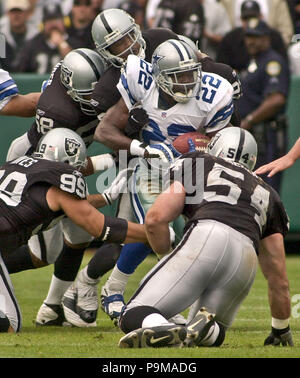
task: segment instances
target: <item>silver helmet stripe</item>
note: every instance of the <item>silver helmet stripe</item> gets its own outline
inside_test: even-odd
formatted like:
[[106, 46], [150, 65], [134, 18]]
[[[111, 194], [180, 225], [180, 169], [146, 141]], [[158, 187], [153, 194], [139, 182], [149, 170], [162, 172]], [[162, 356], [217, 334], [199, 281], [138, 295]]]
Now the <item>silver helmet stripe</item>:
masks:
[[109, 34], [113, 32], [113, 31], [109, 25], [103, 12], [100, 15], [101, 20], [105, 28], [108, 33]]
[[75, 52], [82, 56], [85, 60], [87, 60], [93, 70], [94, 73], [96, 77], [96, 78], [98, 82], [100, 78], [100, 74], [96, 66], [90, 57], [82, 51], [80, 50], [75, 50]]
[[177, 51], [180, 57], [180, 60], [183, 61], [192, 59], [192, 58], [188, 50], [183, 44], [179, 42], [180, 43], [173, 41], [169, 41], [175, 48]]

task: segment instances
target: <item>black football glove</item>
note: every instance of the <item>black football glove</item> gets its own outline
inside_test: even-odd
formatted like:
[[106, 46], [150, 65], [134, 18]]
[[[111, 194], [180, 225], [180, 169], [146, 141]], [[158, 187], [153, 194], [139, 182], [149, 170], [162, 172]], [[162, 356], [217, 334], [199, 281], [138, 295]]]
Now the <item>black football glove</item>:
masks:
[[139, 107], [135, 107], [130, 111], [129, 115], [128, 122], [125, 128], [125, 132], [127, 136], [133, 138], [133, 139], [137, 137], [137, 135], [142, 128], [149, 123], [149, 118], [147, 113], [143, 108]]
[[287, 346], [294, 346], [292, 336], [289, 325], [288, 327], [279, 330], [272, 327], [272, 329], [270, 335], [266, 338], [264, 342], [264, 346], [269, 345], [280, 346], [278, 345]]

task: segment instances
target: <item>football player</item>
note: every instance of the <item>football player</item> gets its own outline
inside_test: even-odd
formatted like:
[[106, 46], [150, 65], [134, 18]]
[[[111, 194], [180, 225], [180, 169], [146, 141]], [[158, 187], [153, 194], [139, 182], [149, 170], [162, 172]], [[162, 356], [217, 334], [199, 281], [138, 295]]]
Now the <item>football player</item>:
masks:
[[[168, 40], [160, 45], [153, 53], [153, 66], [137, 56], [130, 55], [118, 85], [122, 97], [116, 105], [109, 109], [100, 124], [98, 131], [104, 143], [115, 149], [128, 149], [131, 155], [149, 156], [149, 152], [138, 139], [129, 139], [123, 132], [129, 112], [137, 103], [141, 103], [143, 108], [149, 116], [149, 124], [141, 130], [141, 137], [145, 144], [164, 142], [172, 149], [171, 143], [178, 135], [188, 132], [195, 131], [200, 127], [205, 127], [209, 134], [226, 126], [229, 122], [233, 111], [233, 89], [229, 82], [218, 75], [201, 72], [200, 64], [194, 49], [185, 43], [177, 40]], [[128, 272], [129, 262], [126, 270], [121, 271], [117, 266], [107, 283], [102, 289], [101, 298], [105, 311], [112, 317], [119, 317], [123, 304], [123, 292], [133, 268]], [[78, 307], [81, 307], [81, 297], [88, 292], [87, 286], [90, 285], [89, 298], [90, 305], [88, 307], [86, 299], [82, 300], [88, 310], [93, 309], [95, 314], [97, 303], [97, 293], [95, 288], [103, 271], [100, 267], [98, 253], [89, 262], [85, 277], [80, 276], [75, 285], [70, 290], [77, 290]], [[128, 195], [122, 194], [121, 204], [118, 216], [133, 220], [130, 216], [131, 202]], [[142, 246], [131, 246], [123, 250], [135, 249], [135, 254], [143, 255]], [[93, 289], [95, 295], [91, 294]], [[116, 129], [116, 133], [111, 130]], [[106, 248], [101, 248], [103, 252]]]
[[34, 92], [27, 94], [23, 95], [19, 94], [18, 88], [16, 83], [11, 77], [7, 71], [0, 69], [0, 115], [10, 116], [31, 117], [35, 115], [36, 107], [38, 101], [40, 96], [40, 92]]
[[[91, 103], [94, 107], [101, 120], [107, 110], [117, 103], [121, 96], [116, 86], [120, 78], [120, 69], [130, 53], [145, 58], [145, 61], [150, 62], [155, 48], [161, 43], [171, 38], [176, 39], [180, 37], [168, 29], [160, 28], [149, 29], [141, 33], [139, 27], [127, 13], [119, 9], [107, 9], [99, 14], [94, 21], [92, 31], [93, 38], [98, 52], [107, 62], [109, 66], [108, 70], [102, 75], [93, 92]], [[121, 250], [122, 246], [106, 244], [98, 249], [88, 265], [87, 275], [77, 282], [81, 290], [77, 293], [79, 301], [81, 296], [87, 309], [95, 309], [97, 305], [97, 292], [96, 288], [100, 277], [114, 267]], [[148, 116], [143, 108], [138, 106], [131, 109], [129, 118], [125, 115], [128, 121], [124, 131], [112, 126], [108, 133], [116, 136], [114, 145], [117, 150], [124, 147], [116, 141], [124, 134], [133, 139], [139, 139], [139, 133], [141, 128], [146, 125], [149, 120]], [[229, 66], [217, 63], [208, 57], [200, 53], [194, 44], [193, 48], [205, 72], [215, 72], [226, 78], [232, 85], [234, 90], [234, 95], [237, 99], [241, 93], [239, 81], [235, 73]], [[119, 289], [102, 295], [102, 301], [106, 301], [107, 305], [113, 308], [108, 312], [118, 314], [123, 305], [122, 296], [124, 284]], [[128, 197], [125, 193], [121, 198], [118, 208], [118, 216], [127, 218], [131, 211], [131, 204]], [[126, 273], [134, 271], [134, 266], [129, 267], [128, 263], [123, 275], [121, 271], [119, 279], [127, 283], [128, 277]], [[144, 255], [148, 252], [137, 246], [136, 254]], [[234, 112], [230, 122], [238, 125], [238, 118]], [[130, 248], [125, 246], [122, 253]], [[96, 133], [95, 139], [100, 140]], [[133, 245], [130, 249], [133, 255]], [[102, 127], [100, 122], [98, 128]]]
[[[97, 53], [89, 49], [84, 48], [71, 51], [54, 69], [37, 104], [35, 121], [28, 132], [13, 141], [6, 156], [8, 161], [32, 152], [36, 147], [41, 137], [46, 134], [49, 130], [64, 127], [74, 131], [83, 138], [87, 149], [92, 142], [95, 129], [98, 123], [98, 118], [90, 103], [90, 96], [96, 83], [106, 69], [106, 65]], [[83, 254], [92, 239], [91, 235], [75, 225], [67, 218], [62, 221], [65, 238], [64, 246], [59, 250], [56, 241], [62, 231], [60, 224], [45, 232], [37, 234], [30, 239], [28, 245], [22, 245], [19, 249], [7, 256], [5, 262], [10, 274], [26, 269], [31, 269], [43, 265], [54, 263], [54, 272], [48, 294], [37, 315], [37, 323], [42, 325], [53, 324], [60, 325], [64, 320], [61, 308], [61, 300], [64, 293], [75, 278], [82, 260]], [[114, 158], [109, 154], [102, 154], [89, 158], [90, 173], [104, 170], [114, 165]]]
[[[82, 175], [78, 170], [86, 163], [86, 152], [85, 143], [79, 135], [70, 129], [60, 128], [49, 131], [41, 139], [33, 156], [21, 156], [1, 166], [0, 199], [1, 216], [0, 225], [0, 292], [2, 300], [0, 302], [0, 332], [21, 331], [21, 313], [13, 292], [13, 288], [5, 265], [1, 257], [2, 252], [9, 253], [22, 245], [26, 244], [32, 235], [36, 234], [40, 231], [49, 229], [66, 216], [87, 232], [102, 241], [109, 240], [121, 243], [142, 242], [147, 243], [147, 239], [143, 225], [131, 224], [125, 220], [114, 218], [101, 214], [96, 208], [106, 205], [111, 198], [101, 194], [88, 196], [86, 184]], [[56, 239], [56, 243], [62, 243], [62, 238]]]
[[[187, 217], [186, 231], [181, 242], [173, 252], [165, 257], [146, 275], [138, 289], [127, 304], [120, 318], [120, 327], [127, 334], [119, 341], [119, 346], [132, 348], [173, 346], [180, 344], [184, 346], [219, 346], [223, 343], [226, 330], [232, 325], [240, 305], [248, 294], [254, 280], [258, 261], [268, 281], [272, 321], [272, 332], [266, 343], [289, 345], [293, 345], [292, 335], [289, 327], [290, 303], [283, 239], [288, 230], [288, 218], [283, 205], [276, 191], [252, 172], [256, 162], [257, 150], [256, 142], [250, 133], [242, 129], [229, 127], [218, 132], [212, 139], [208, 147], [208, 153], [194, 152], [183, 155], [172, 166], [170, 172], [170, 185], [157, 199], [146, 215], [145, 225], [151, 247], [157, 253], [163, 255], [169, 252], [170, 246], [168, 223], [183, 213]], [[184, 328], [166, 320], [191, 305], [197, 298], [202, 305], [195, 317]], [[200, 185], [192, 186], [196, 181]]]
[[[149, 146], [151, 153], [160, 157], [148, 159], [140, 158], [130, 162], [133, 172], [128, 182], [129, 190], [129, 194], [132, 205], [130, 216], [137, 223], [144, 224], [145, 216], [148, 210], [162, 190], [164, 183], [162, 178], [165, 172], [174, 160], [174, 156], [172, 151], [168, 146], [163, 143], [155, 144]], [[102, 289], [102, 306], [104, 311], [115, 321], [119, 316], [124, 304], [123, 293], [130, 275], [134, 272], [136, 268], [149, 254], [152, 250], [149, 246], [138, 242], [136, 245], [130, 244], [123, 246], [121, 254], [107, 283]], [[85, 298], [86, 289], [84, 283], [89, 280], [88, 270], [87, 266], [81, 270], [74, 284], [65, 293], [62, 304], [66, 319], [70, 323], [78, 327], [84, 327], [91, 323], [94, 323], [97, 317], [98, 302], [96, 293], [94, 302], [82, 302], [81, 298]], [[170, 232], [174, 247], [182, 237], [184, 225], [184, 219], [180, 216], [175, 221], [170, 223]], [[113, 297], [109, 298], [105, 292], [108, 288], [110, 290], [115, 289]], [[185, 322], [182, 316], [177, 315], [177, 321]], [[95, 282], [91, 281], [91, 286], [95, 286]], [[120, 289], [120, 278], [121, 277], [122, 286]], [[122, 171], [118, 174], [123, 176]], [[99, 282], [100, 278], [96, 281]]]

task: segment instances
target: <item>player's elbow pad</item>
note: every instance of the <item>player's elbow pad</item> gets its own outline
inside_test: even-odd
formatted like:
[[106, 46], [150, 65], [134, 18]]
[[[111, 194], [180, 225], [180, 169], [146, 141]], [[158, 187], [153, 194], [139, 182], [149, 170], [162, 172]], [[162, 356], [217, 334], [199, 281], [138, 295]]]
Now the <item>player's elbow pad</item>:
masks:
[[126, 220], [119, 218], [111, 217], [106, 215], [104, 219], [104, 225], [101, 234], [101, 235], [96, 239], [101, 241], [106, 242], [121, 244], [125, 241], [127, 235], [128, 223]]

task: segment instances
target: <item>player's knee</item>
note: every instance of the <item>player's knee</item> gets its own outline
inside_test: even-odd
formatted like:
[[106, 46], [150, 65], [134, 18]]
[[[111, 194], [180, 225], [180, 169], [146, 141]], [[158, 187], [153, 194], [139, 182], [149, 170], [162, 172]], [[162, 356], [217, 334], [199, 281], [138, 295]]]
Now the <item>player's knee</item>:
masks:
[[12, 330], [12, 328], [9, 320], [5, 314], [0, 310], [0, 333], [6, 333]]

